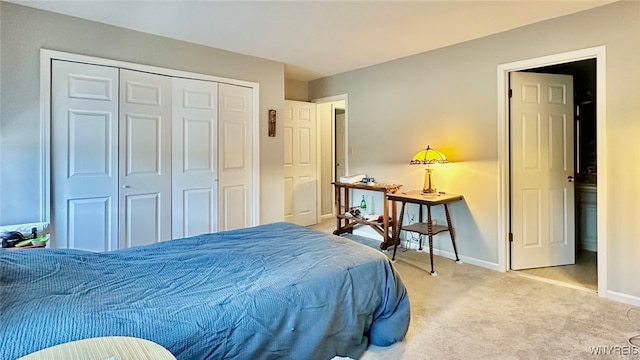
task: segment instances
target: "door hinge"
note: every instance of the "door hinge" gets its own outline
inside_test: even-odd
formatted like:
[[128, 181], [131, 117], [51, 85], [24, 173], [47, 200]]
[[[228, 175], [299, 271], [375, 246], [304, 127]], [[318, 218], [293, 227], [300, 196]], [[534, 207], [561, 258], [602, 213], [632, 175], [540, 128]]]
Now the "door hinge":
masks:
[[514, 97], [513, 96], [513, 90], [511, 89], [509, 89], [508, 96], [510, 98]]
[[508, 235], [509, 242], [513, 242], [513, 235], [514, 234], [510, 233]]

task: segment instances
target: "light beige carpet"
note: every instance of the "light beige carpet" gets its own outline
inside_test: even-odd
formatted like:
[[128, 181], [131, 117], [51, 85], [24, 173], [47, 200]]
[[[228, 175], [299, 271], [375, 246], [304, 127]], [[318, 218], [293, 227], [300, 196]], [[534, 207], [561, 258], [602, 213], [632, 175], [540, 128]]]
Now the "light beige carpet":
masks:
[[[640, 321], [637, 316], [628, 318], [627, 312], [633, 307], [628, 305], [600, 298], [594, 293], [541, 282], [522, 277], [514, 273], [501, 273], [467, 264], [457, 264], [452, 260], [435, 256], [435, 265], [438, 276], [432, 277], [428, 274], [429, 262], [428, 253], [418, 253], [412, 250], [398, 253], [395, 266], [408, 290], [412, 311], [409, 331], [404, 341], [387, 348], [370, 347], [361, 359], [367, 360], [388, 359], [589, 359], [640, 358], [640, 349], [629, 346], [627, 339], [640, 333]], [[614, 355], [605, 355], [601, 352], [613, 352]], [[596, 355], [592, 353], [598, 351], [602, 354]]]

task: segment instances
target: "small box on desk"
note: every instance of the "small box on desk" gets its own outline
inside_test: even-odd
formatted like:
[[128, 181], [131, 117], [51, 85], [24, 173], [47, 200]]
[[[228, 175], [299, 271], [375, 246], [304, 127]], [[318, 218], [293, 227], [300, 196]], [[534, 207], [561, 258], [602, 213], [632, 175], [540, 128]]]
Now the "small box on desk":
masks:
[[359, 174], [355, 175], [349, 175], [340, 177], [340, 179], [339, 179], [341, 183], [346, 183], [351, 184], [361, 182], [365, 177], [366, 179], [366, 174]]

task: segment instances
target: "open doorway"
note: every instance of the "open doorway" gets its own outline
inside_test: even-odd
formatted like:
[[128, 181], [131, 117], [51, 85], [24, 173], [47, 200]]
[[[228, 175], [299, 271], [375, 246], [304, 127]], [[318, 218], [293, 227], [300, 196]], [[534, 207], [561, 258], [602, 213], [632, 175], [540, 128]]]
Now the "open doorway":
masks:
[[[597, 288], [598, 296], [607, 297], [607, 205], [606, 190], [607, 186], [606, 157], [606, 48], [602, 46], [590, 48], [498, 65], [498, 125], [500, 134], [498, 147], [499, 171], [500, 169], [499, 184], [500, 197], [499, 204], [499, 243], [503, 250], [499, 254], [499, 264], [501, 269], [508, 272], [511, 268], [511, 248], [509, 239], [511, 222], [511, 172], [510, 149], [511, 143], [509, 123], [509, 80], [511, 72], [518, 72], [577, 62], [584, 60], [595, 59], [596, 76], [596, 87], [594, 95], [597, 100], [595, 108], [596, 118], [596, 167], [597, 174], [594, 178], [597, 189], [596, 198], [598, 211], [594, 229], [597, 239], [596, 250]], [[551, 282], [566, 285], [563, 281], [550, 281]], [[582, 166], [582, 160], [578, 160], [578, 167]]]
[[316, 110], [318, 120], [319, 136], [318, 140], [319, 168], [319, 186], [318, 190], [319, 198], [319, 212], [321, 221], [335, 219], [334, 191], [332, 183], [348, 173], [348, 113], [347, 94], [314, 100], [317, 105]]
[[520, 274], [543, 279], [550, 281], [555, 281], [582, 288], [597, 291], [597, 150], [596, 111], [597, 107], [596, 84], [596, 59], [592, 58], [583, 60], [521, 70], [521, 72], [545, 74], [570, 75], [573, 80], [573, 101], [574, 117], [569, 124], [572, 128], [573, 160], [574, 165], [572, 170], [574, 195], [572, 212], [575, 219], [574, 255], [575, 263], [566, 265], [533, 267], [519, 270]]

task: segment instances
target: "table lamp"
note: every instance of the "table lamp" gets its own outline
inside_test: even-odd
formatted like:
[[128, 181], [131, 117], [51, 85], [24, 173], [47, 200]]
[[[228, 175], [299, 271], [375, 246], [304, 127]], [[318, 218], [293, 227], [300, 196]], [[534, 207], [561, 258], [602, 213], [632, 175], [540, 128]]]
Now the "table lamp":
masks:
[[414, 155], [410, 162], [411, 165], [426, 165], [425, 172], [423, 188], [422, 193], [435, 193], [435, 190], [432, 186], [432, 181], [431, 176], [433, 169], [431, 165], [441, 163], [447, 163], [448, 161], [445, 155], [439, 151], [431, 148], [428, 145], [427, 148], [420, 151]]

